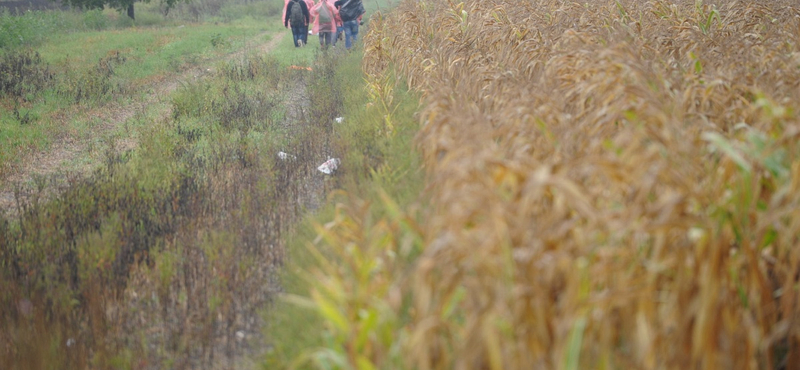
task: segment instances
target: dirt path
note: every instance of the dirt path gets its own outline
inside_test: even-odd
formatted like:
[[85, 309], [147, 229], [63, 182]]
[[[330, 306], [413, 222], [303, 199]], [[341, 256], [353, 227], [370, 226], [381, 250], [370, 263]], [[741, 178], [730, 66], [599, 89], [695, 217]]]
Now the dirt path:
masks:
[[[321, 137], [307, 137], [300, 140], [299, 146], [295, 148], [290, 155], [297, 156], [296, 164], [299, 169], [295, 175], [299, 181], [294, 183], [293, 200], [298, 207], [298, 217], [302, 210], [315, 210], [321, 207], [325, 195], [324, 182], [325, 175], [318, 171], [317, 167], [325, 161], [330, 153], [327, 138]], [[284, 123], [287, 129], [285, 134], [290, 138], [295, 138], [301, 135], [308, 135], [303, 131], [311, 125], [312, 114], [310, 109], [311, 103], [311, 98], [308, 92], [308, 78], [298, 78], [292, 89], [287, 92], [288, 96], [287, 114]]]
[[[4, 178], [0, 178], [0, 211], [12, 217], [18, 212], [16, 189], [20, 188], [19, 200], [24, 201], [32, 196], [31, 192], [21, 185], [37, 181], [55, 181], [84, 176], [93, 169], [92, 162], [65, 172], [65, 165], [73, 163], [80, 158], [91, 154], [92, 149], [88, 141], [68, 136], [56, 140], [49, 150], [33, 153], [23, 160], [21, 165]], [[100, 137], [120, 127], [135, 116], [138, 112], [144, 112], [153, 106], [164, 106], [156, 115], [155, 122], [159, 122], [171, 115], [171, 106], [163, 104], [181, 83], [196, 81], [213, 72], [213, 65], [223, 60], [232, 60], [252, 50], [267, 53], [275, 48], [285, 36], [286, 32], [279, 32], [267, 42], [256, 45], [251, 45], [223, 57], [209, 60], [202, 65], [192, 67], [178, 75], [158, 82], [144, 88], [147, 92], [143, 98], [127, 104], [112, 103], [105, 106], [100, 110], [90, 114], [104, 123], [96, 127], [93, 136]], [[134, 148], [138, 145], [134, 137], [127, 136], [117, 139], [111, 144], [116, 152], [123, 152]], [[263, 34], [256, 38], [262, 38]]]

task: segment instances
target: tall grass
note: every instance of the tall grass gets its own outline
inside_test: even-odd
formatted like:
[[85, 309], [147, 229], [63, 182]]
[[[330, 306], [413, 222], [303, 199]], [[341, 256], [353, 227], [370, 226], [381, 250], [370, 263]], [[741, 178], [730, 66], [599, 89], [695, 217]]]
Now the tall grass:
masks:
[[320, 259], [309, 300], [298, 299], [324, 317], [326, 349], [314, 352], [320, 368], [468, 369], [697, 368], [708, 369], [795, 368], [800, 366], [797, 293], [800, 174], [798, 140], [798, 10], [794, 2], [779, 0], [751, 3], [718, 1], [588, 1], [403, 2], [395, 11], [372, 18], [363, 65], [371, 80], [372, 106], [382, 107], [384, 132], [396, 128], [391, 101], [393, 85], [380, 82], [395, 72], [424, 97], [416, 143], [425, 161], [427, 206], [421, 211], [400, 205], [387, 195], [369, 203], [356, 196], [337, 205], [335, 215], [317, 228]]

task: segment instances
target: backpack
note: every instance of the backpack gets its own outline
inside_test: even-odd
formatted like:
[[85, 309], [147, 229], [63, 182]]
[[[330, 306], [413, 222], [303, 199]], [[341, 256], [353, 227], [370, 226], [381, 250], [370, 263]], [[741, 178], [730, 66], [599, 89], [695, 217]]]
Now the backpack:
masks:
[[303, 14], [301, 5], [298, 1], [292, 0], [289, 6], [289, 20], [291, 25], [295, 27], [299, 26], [303, 26], [305, 23], [305, 18]]
[[343, 22], [351, 21], [357, 19], [361, 15], [365, 13], [365, 9], [361, 0], [348, 0], [343, 2], [339, 11], [340, 17]]
[[320, 24], [328, 24], [332, 23], [332, 18], [330, 10], [325, 2], [325, 0], [323, 0], [321, 4], [320, 5], [320, 10], [318, 15], [319, 23]]

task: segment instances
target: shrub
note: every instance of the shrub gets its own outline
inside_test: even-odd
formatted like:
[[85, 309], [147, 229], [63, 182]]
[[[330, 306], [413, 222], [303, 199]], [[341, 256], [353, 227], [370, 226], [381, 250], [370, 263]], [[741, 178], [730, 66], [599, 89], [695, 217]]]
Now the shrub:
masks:
[[58, 88], [59, 93], [71, 99], [76, 103], [96, 101], [106, 99], [114, 94], [121, 94], [125, 92], [125, 83], [115, 77], [115, 68], [119, 65], [125, 63], [126, 57], [118, 51], [114, 51], [105, 57], [99, 59], [94, 68], [79, 71], [71, 70], [66, 73], [63, 80], [59, 82]]
[[108, 28], [109, 20], [101, 9], [95, 9], [91, 10], [86, 10], [83, 14], [83, 23], [86, 28], [92, 30], [100, 31]]
[[0, 91], [4, 95], [10, 96], [21, 99], [27, 99], [52, 85], [55, 74], [51, 72], [49, 66], [42, 62], [39, 53], [26, 50], [17, 52], [9, 52], [0, 56]]

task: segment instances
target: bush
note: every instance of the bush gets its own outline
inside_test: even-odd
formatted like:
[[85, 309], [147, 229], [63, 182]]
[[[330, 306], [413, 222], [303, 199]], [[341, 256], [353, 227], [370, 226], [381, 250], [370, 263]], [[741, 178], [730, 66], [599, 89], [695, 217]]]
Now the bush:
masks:
[[108, 98], [114, 94], [121, 94], [126, 91], [125, 82], [115, 78], [115, 68], [126, 62], [126, 57], [121, 53], [116, 51], [103, 58], [99, 59], [97, 64], [91, 69], [77, 71], [73, 70], [67, 71], [57, 86], [59, 94], [67, 97], [77, 103], [103, 100]]
[[9, 52], [0, 56], [0, 92], [6, 95], [26, 100], [52, 85], [54, 76], [47, 65], [43, 63], [38, 52], [25, 51]]
[[173, 113], [175, 118], [188, 117], [212, 119], [227, 128], [235, 127], [246, 131], [252, 126], [266, 127], [271, 126], [274, 118], [270, 113], [277, 105], [278, 93], [259, 88], [242, 88], [239, 84], [243, 82], [257, 80], [262, 81], [268, 86], [276, 86], [279, 80], [275, 72], [279, 64], [274, 60], [264, 58], [260, 56], [253, 56], [240, 63], [227, 63], [220, 68], [220, 77], [227, 81], [225, 85], [213, 86], [203, 83], [193, 84], [176, 94], [173, 100]]
[[83, 24], [87, 29], [92, 30], [98, 31], [103, 30], [107, 28], [109, 24], [109, 20], [108, 18], [101, 9], [94, 9], [92, 10], [88, 10], [83, 13]]
[[0, 11], [0, 49], [9, 49], [24, 46], [34, 46], [47, 38], [50, 33], [54, 31], [59, 22], [54, 22], [53, 12], [43, 11], [29, 11], [25, 12], [21, 15], [11, 15], [5, 8]]

